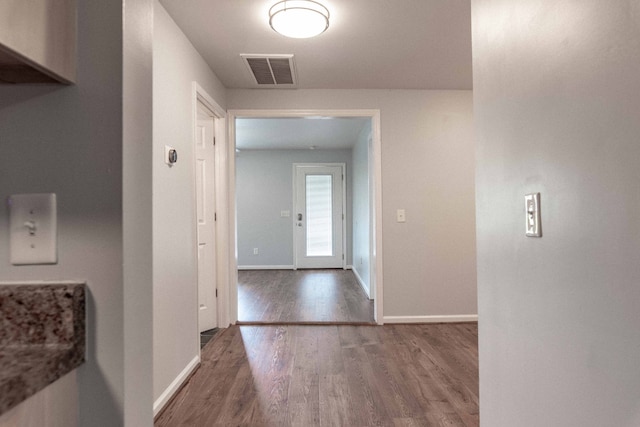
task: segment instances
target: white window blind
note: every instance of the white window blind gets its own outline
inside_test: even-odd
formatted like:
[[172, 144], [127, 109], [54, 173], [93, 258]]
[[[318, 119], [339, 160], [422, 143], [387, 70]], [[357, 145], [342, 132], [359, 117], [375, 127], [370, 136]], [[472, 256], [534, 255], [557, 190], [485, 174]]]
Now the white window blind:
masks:
[[307, 222], [306, 245], [307, 256], [333, 256], [333, 235], [332, 212], [332, 175], [307, 175], [305, 180], [306, 188], [306, 216]]

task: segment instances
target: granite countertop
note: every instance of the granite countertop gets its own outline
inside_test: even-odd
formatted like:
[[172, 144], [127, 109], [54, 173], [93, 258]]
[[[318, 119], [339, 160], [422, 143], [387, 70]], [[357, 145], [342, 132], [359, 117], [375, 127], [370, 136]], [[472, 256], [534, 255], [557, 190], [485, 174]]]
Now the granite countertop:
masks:
[[45, 284], [13, 285], [0, 285], [0, 415], [34, 394], [83, 363], [85, 359], [85, 284]]

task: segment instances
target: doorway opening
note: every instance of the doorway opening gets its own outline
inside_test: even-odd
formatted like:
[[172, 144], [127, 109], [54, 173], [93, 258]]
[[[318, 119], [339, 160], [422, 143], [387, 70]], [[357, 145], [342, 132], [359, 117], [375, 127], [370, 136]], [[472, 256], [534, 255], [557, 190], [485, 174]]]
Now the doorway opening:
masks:
[[235, 203], [230, 216], [235, 219], [237, 274], [230, 284], [230, 311], [232, 322], [245, 323], [308, 323], [374, 323], [382, 320], [382, 281], [380, 205], [379, 114], [378, 110], [303, 111], [237, 110], [229, 112], [229, 141], [235, 152], [230, 175]]

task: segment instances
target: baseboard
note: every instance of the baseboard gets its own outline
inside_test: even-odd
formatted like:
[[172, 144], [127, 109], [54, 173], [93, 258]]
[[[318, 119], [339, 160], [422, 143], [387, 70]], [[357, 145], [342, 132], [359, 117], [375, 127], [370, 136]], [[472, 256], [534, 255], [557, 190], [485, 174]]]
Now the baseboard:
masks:
[[237, 270], [292, 270], [294, 269], [294, 265], [239, 265]]
[[352, 270], [356, 278], [362, 289], [370, 300], [371, 300], [371, 296], [368, 289], [366, 287], [363, 280], [356, 269], [352, 266], [348, 266], [348, 268]]
[[468, 322], [478, 322], [478, 315], [436, 315], [434, 316], [384, 316], [382, 321], [386, 324], [401, 323], [445, 323]]
[[153, 413], [154, 417], [160, 413], [165, 406], [191, 375], [194, 370], [200, 365], [200, 357], [198, 354], [183, 370], [165, 390], [153, 404]]

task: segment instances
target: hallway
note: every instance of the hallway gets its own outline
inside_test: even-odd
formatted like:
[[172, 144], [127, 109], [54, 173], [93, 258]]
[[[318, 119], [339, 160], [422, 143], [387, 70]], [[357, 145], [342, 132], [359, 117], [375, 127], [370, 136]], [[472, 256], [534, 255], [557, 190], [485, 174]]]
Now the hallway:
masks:
[[251, 270], [238, 272], [238, 322], [243, 323], [293, 323], [297, 324], [310, 322], [335, 323], [374, 323], [374, 304], [367, 296], [351, 270], [334, 269], [312, 270]]
[[479, 426], [477, 323], [457, 324], [353, 326], [233, 326], [219, 334], [203, 349], [201, 366], [156, 420], [155, 427], [200, 426], [373, 426]]

